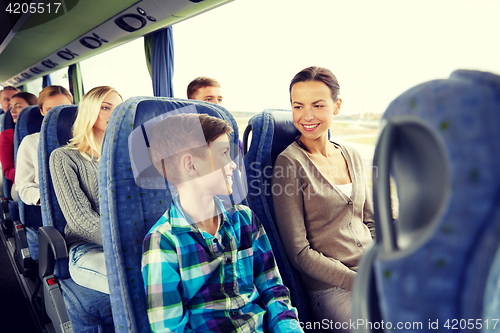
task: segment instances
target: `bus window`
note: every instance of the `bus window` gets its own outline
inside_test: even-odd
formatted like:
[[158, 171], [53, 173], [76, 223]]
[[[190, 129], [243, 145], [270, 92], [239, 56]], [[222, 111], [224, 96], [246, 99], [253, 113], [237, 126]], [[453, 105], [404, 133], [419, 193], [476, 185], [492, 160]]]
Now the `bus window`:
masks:
[[82, 73], [84, 90], [87, 90], [93, 87], [105, 85], [111, 86], [117, 89], [122, 95], [124, 100], [136, 96], [153, 96], [153, 92], [151, 80], [147, 67], [144, 54], [144, 44], [143, 37], [110, 50], [82, 61], [80, 64]]

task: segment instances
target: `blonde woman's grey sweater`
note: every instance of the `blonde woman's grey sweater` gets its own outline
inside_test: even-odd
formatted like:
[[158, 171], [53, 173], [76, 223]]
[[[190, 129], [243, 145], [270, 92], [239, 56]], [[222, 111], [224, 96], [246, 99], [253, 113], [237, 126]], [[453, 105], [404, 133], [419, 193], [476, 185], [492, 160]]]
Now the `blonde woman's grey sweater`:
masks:
[[52, 179], [57, 199], [67, 223], [65, 230], [65, 237], [68, 247], [84, 243], [91, 243], [102, 245], [102, 235], [100, 221], [98, 183], [98, 161], [95, 159], [90, 160], [85, 158], [78, 150], [65, 146], [57, 149], [52, 152], [49, 165]]

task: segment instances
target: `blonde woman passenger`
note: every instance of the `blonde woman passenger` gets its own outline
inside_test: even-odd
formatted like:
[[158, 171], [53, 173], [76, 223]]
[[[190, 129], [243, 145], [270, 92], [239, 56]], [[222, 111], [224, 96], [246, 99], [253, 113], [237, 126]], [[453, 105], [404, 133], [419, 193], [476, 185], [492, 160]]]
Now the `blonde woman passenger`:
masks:
[[[34, 228], [42, 226], [40, 200], [38, 162], [38, 152], [40, 133], [38, 132], [26, 136], [22, 141], [18, 149], [17, 158], [17, 168], [15, 176], [16, 189], [21, 199], [25, 204], [25, 215], [27, 221], [28, 219]], [[55, 85], [45, 87], [39, 94], [38, 99], [38, 105], [41, 115], [45, 116], [49, 110], [56, 106], [73, 104], [73, 97], [67, 89], [61, 86]]]
[[290, 83], [290, 95], [294, 124], [301, 135], [277, 157], [273, 177], [273, 193], [282, 193], [273, 196], [274, 208], [280, 234], [288, 257], [292, 264], [300, 273], [305, 286], [308, 290], [310, 304], [317, 321], [321, 322], [325, 319], [331, 320], [337, 325], [329, 327], [332, 332], [337, 327], [342, 332], [348, 332], [350, 327], [352, 296], [352, 288], [359, 260], [374, 236], [373, 205], [365, 182], [363, 165], [361, 157], [357, 151], [347, 146], [333, 142], [328, 139], [328, 131], [341, 108], [340, 87], [335, 75], [329, 69], [318, 67], [309, 67], [298, 73]]
[[68, 145], [57, 149], [52, 152], [49, 165], [56, 196], [67, 223], [65, 230], [65, 236], [69, 251], [69, 272], [75, 283], [85, 287], [109, 294], [109, 290], [105, 264], [99, 210], [98, 179], [98, 166], [104, 133], [113, 110], [122, 102], [122, 97], [114, 88], [106, 86], [100, 86], [94, 88], [85, 94], [79, 106], [77, 117], [73, 126], [73, 137]]

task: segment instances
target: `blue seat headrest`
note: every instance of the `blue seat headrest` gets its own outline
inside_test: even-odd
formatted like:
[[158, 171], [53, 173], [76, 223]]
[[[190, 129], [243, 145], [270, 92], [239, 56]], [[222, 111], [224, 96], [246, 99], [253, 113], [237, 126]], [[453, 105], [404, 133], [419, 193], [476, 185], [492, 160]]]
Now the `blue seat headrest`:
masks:
[[[171, 111], [177, 110], [192, 104], [188, 102], [180, 100], [168, 100], [168, 103], [162, 100], [143, 100], [137, 105], [135, 121], [134, 122], [134, 129], [141, 126], [144, 123], [158, 116], [163, 115]], [[214, 117], [221, 118], [220, 114], [211, 108], [202, 104], [199, 104], [195, 106], [199, 113], [205, 113], [209, 115]]]
[[16, 126], [16, 131], [19, 131], [19, 139], [21, 140], [27, 135], [35, 133], [40, 132], [41, 126], [43, 120], [43, 116], [41, 115], [40, 110], [37, 105], [32, 105], [25, 108], [19, 115]]
[[65, 107], [60, 110], [59, 116], [57, 120], [57, 139], [60, 146], [66, 145], [73, 136], [72, 131], [73, 124], [76, 118], [78, 106], [75, 105], [65, 106]]
[[24, 110], [30, 113], [27, 114], [27, 128], [28, 134], [31, 134], [39, 132], [41, 128], [42, 120], [43, 122], [43, 117], [38, 106], [33, 106], [28, 110]]
[[[144, 188], [165, 188], [165, 183], [164, 179], [156, 169], [152, 163], [148, 148], [149, 144], [148, 136], [149, 132], [155, 124], [170, 115], [178, 113], [194, 113], [205, 114], [226, 120], [234, 130], [232, 138], [233, 147], [232, 156], [234, 158], [238, 152], [237, 147], [239, 135], [236, 121], [225, 109], [219, 106], [203, 102], [191, 100], [182, 100], [169, 98], [147, 99], [139, 99], [135, 107], [135, 115], [134, 122], [130, 124], [133, 130], [129, 138], [129, 151], [133, 170], [137, 185]], [[129, 110], [135, 106], [130, 105]]]
[[12, 115], [10, 111], [12, 109], [9, 109], [5, 114], [4, 118], [3, 119], [3, 124], [2, 131], [9, 129], [13, 129], [15, 128], [15, 124], [13, 120]]
[[288, 111], [272, 111], [272, 115], [274, 122], [274, 133], [272, 142], [271, 155], [271, 161], [274, 166], [277, 156], [287, 148], [295, 139], [300, 133], [294, 125], [292, 116], [292, 112]]

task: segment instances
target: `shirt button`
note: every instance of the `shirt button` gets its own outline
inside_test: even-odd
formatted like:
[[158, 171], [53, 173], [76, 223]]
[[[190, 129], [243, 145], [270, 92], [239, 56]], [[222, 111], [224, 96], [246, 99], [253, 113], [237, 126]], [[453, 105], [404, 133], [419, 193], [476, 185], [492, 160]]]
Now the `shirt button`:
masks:
[[356, 246], [361, 247], [361, 244], [359, 243], [356, 244], [358, 245]]
[[218, 243], [218, 239], [216, 238], [214, 238], [213, 243]]
[[228, 265], [232, 263], [232, 259], [231, 258], [227, 258], [226, 260], [226, 264], [228, 264]]
[[235, 318], [237, 316], [238, 312], [236, 311], [230, 311], [229, 315], [230, 315], [231, 318]]
[[349, 227], [352, 227], [352, 223], [349, 223]]
[[349, 200], [348, 205], [352, 205], [353, 203], [354, 202], [350, 201]]

